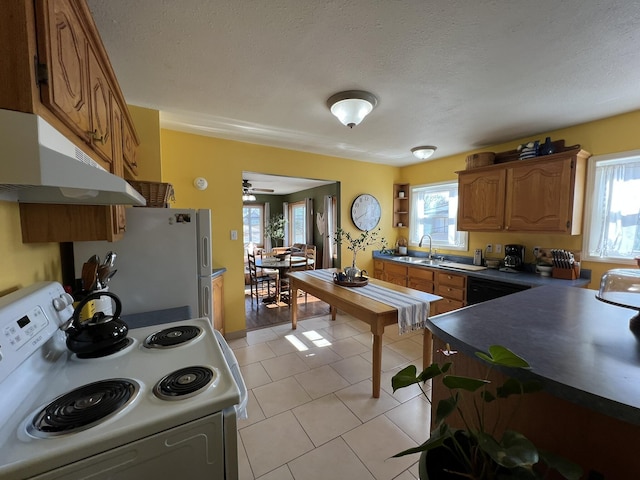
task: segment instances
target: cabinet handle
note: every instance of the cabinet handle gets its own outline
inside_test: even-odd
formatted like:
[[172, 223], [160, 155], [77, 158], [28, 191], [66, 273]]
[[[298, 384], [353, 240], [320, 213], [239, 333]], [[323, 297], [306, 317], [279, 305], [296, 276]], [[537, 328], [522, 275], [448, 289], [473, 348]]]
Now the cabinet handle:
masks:
[[98, 132], [96, 128], [94, 131], [88, 131], [85, 133], [89, 134], [92, 140], [97, 143], [101, 143], [103, 146], [106, 142], [106, 140], [105, 135], [99, 136], [98, 137]]

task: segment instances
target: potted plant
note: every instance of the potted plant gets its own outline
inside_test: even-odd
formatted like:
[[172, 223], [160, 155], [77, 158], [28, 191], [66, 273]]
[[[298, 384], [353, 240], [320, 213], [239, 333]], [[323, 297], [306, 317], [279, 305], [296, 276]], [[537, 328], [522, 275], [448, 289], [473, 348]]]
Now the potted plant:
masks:
[[[526, 369], [531, 368], [526, 361], [503, 346], [490, 346], [488, 353], [476, 352], [476, 356], [490, 365], [484, 378], [474, 378], [453, 375], [454, 362], [446, 362], [441, 366], [435, 363], [425, 369], [417, 376], [417, 368], [411, 364], [392, 377], [392, 391], [418, 383], [427, 400], [432, 403], [420, 384], [440, 376], [444, 386], [450, 391], [450, 397], [442, 400], [438, 403], [434, 428], [429, 439], [421, 445], [398, 453], [394, 457], [421, 452], [419, 468], [421, 480], [473, 479], [478, 480], [503, 479], [531, 479], [544, 478], [550, 469], [556, 470], [564, 479], [577, 480], [583, 475], [580, 467], [558, 456], [538, 449], [521, 433], [506, 429], [500, 438], [495, 437], [496, 426], [486, 421], [485, 408], [487, 404], [505, 399], [510, 396], [535, 392], [542, 389], [541, 383], [536, 380], [525, 382], [509, 377], [504, 384], [490, 391], [491, 382], [488, 378], [489, 372], [493, 366]], [[465, 428], [457, 430], [445, 422], [454, 411], [459, 413]], [[446, 350], [437, 352], [449, 357], [455, 354], [447, 343]]]
[[334, 241], [339, 247], [343, 243], [347, 243], [347, 248], [353, 252], [351, 266], [344, 269], [348, 279], [352, 280], [357, 276], [360, 271], [356, 265], [356, 256], [359, 251], [363, 251], [370, 246], [379, 245], [382, 249], [386, 248], [386, 242], [385, 238], [380, 236], [381, 229], [371, 230], [362, 232], [360, 235], [354, 236], [341, 228], [339, 228], [335, 231]]
[[279, 246], [279, 242], [283, 242], [285, 235], [286, 220], [283, 214], [278, 214], [272, 216], [268, 222], [265, 227], [265, 237], [270, 238], [274, 241], [276, 247]]

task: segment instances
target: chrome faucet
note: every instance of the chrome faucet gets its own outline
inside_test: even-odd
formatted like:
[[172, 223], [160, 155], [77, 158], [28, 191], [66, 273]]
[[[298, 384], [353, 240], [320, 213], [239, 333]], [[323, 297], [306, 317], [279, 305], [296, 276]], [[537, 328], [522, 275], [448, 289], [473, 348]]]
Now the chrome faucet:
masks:
[[418, 246], [421, 248], [425, 237], [428, 237], [429, 241], [429, 251], [428, 258], [431, 259], [432, 259], [432, 239], [431, 235], [427, 234], [426, 234], [421, 237], [421, 238]]

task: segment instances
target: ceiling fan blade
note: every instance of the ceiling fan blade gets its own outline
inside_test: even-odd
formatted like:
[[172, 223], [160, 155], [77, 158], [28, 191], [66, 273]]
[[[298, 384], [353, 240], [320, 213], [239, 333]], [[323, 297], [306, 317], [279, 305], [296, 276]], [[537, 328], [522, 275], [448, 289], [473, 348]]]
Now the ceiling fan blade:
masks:
[[256, 192], [261, 192], [272, 193], [275, 191], [272, 189], [256, 188], [252, 188], [252, 190]]

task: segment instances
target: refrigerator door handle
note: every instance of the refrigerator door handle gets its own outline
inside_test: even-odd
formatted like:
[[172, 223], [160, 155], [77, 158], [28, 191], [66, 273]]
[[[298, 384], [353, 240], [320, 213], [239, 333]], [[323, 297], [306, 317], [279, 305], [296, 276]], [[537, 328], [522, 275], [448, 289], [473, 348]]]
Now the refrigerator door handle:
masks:
[[203, 288], [203, 294], [201, 299], [202, 303], [201, 308], [201, 317], [207, 317], [212, 320], [212, 312], [210, 311], [210, 307], [212, 303], [211, 292], [211, 286], [206, 284]]
[[211, 248], [209, 244], [209, 237], [206, 236], [202, 237], [202, 242], [201, 246], [202, 250], [201, 255], [202, 263], [202, 267], [206, 269], [206, 268], [210, 268], [210, 264], [211, 265], [209, 256], [211, 251]]

